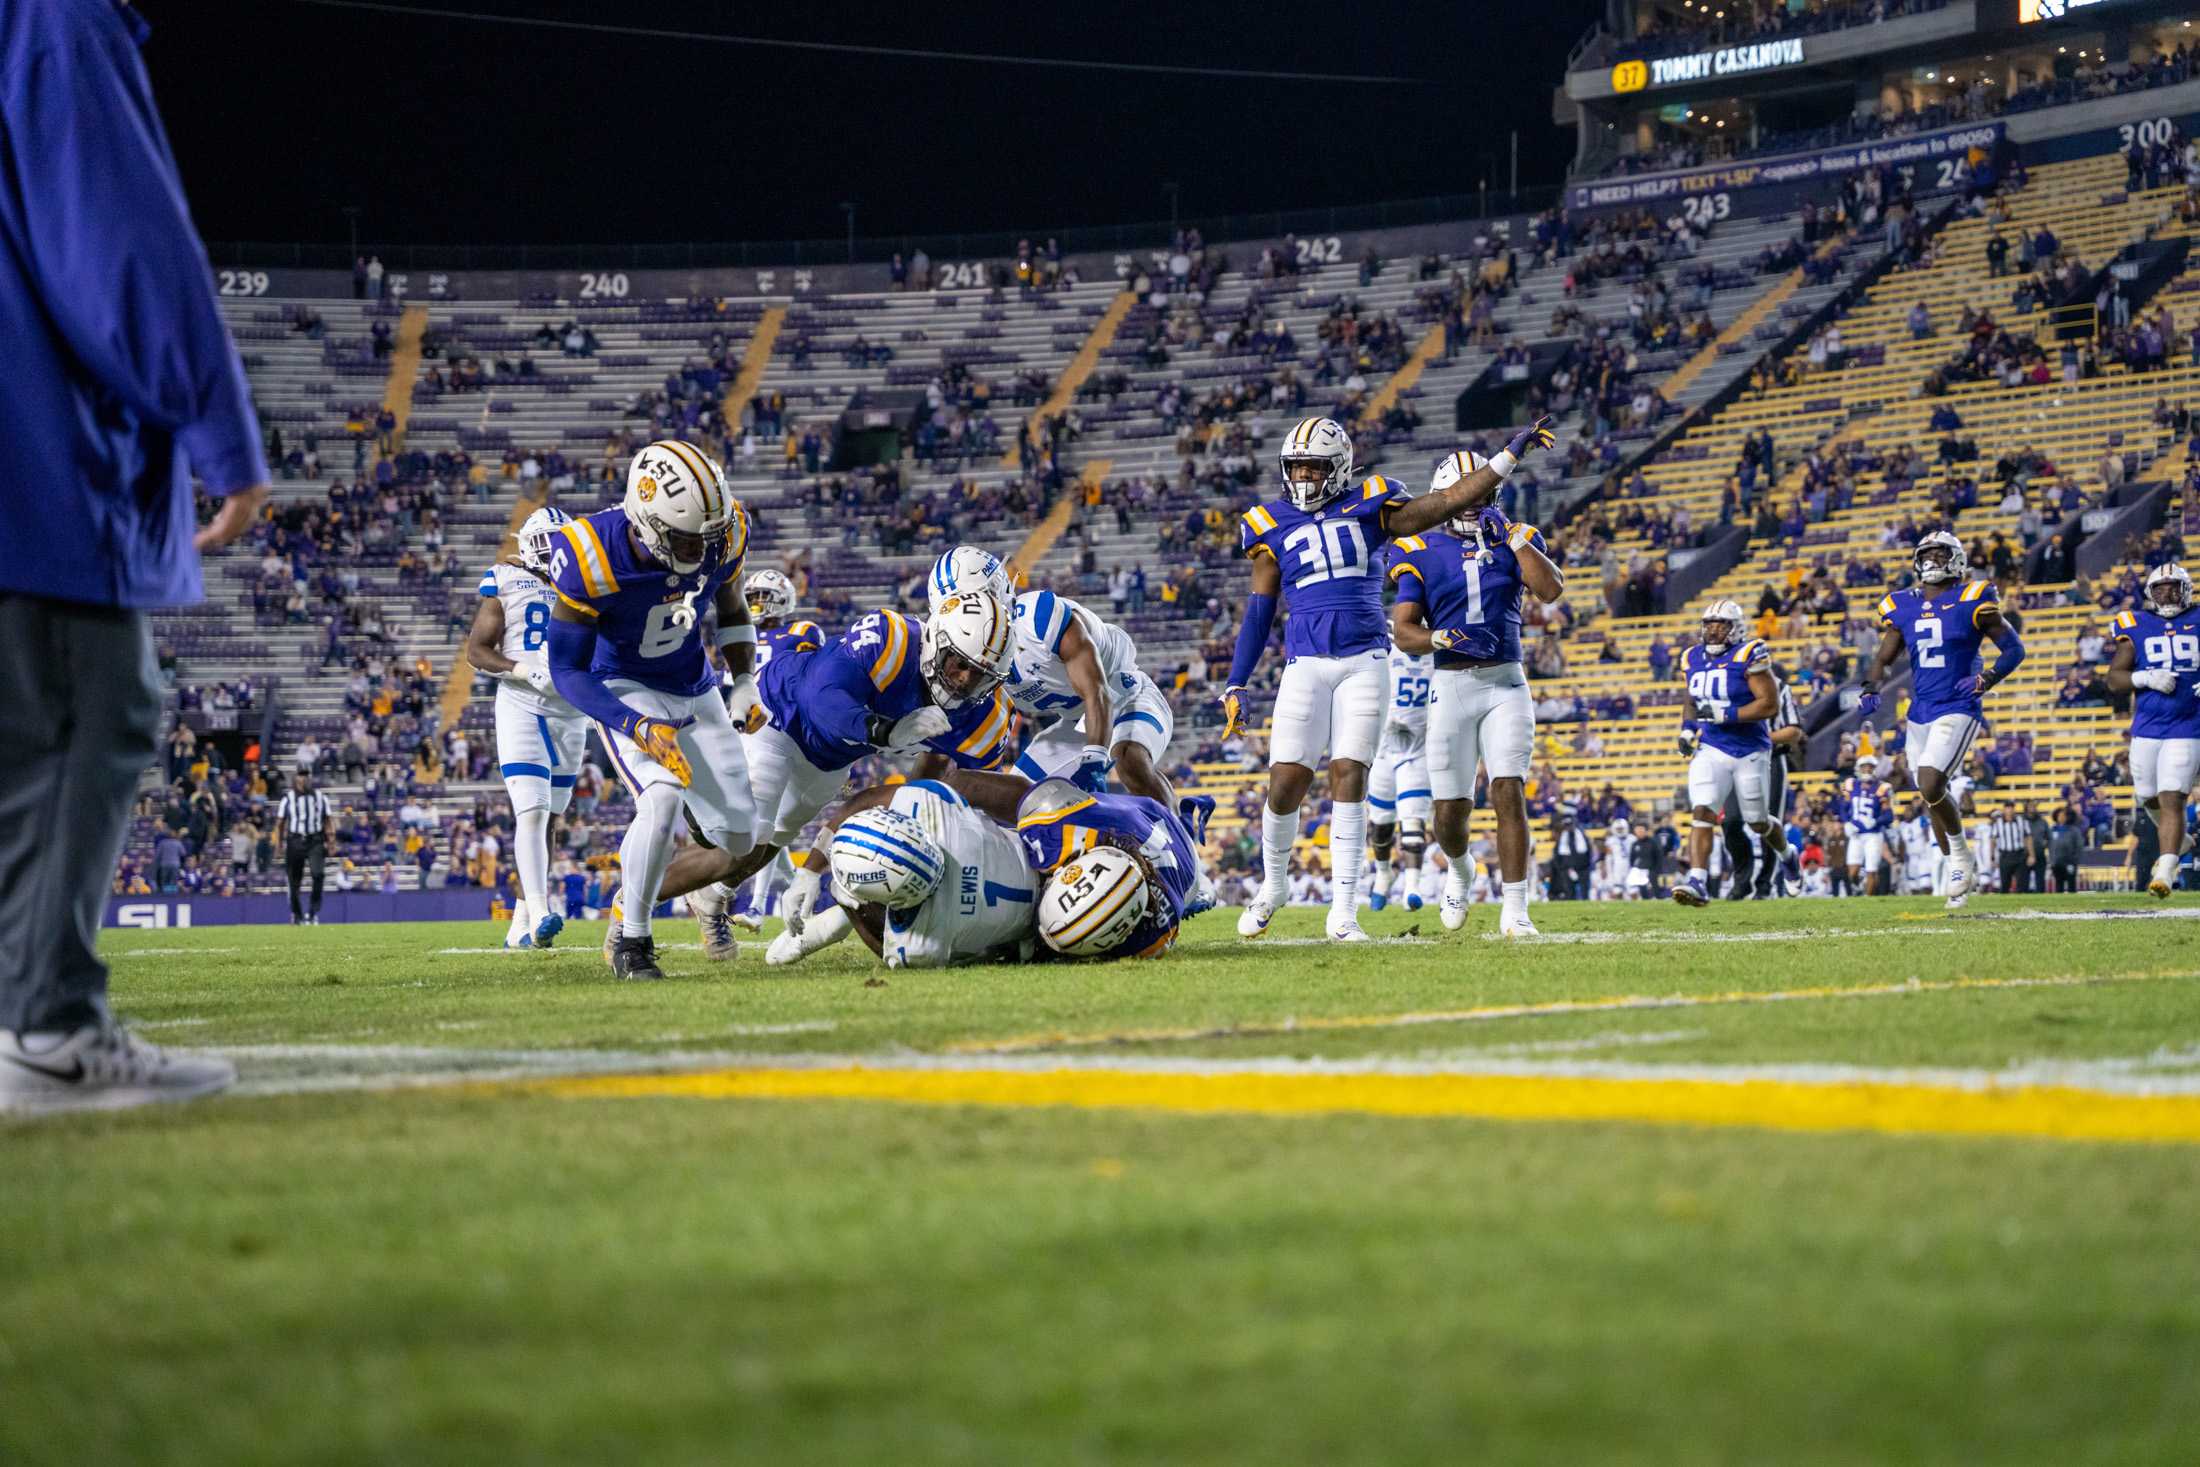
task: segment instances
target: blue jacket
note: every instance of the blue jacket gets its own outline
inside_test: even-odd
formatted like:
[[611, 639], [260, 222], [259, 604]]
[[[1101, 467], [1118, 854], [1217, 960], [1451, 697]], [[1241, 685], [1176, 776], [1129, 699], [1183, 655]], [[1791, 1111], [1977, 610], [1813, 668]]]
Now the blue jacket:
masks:
[[146, 29], [135, 13], [111, 0], [10, 0], [0, 7], [0, 425], [0, 590], [97, 605], [143, 608], [190, 603], [202, 598], [191, 479], [219, 495], [266, 482], [267, 467], [240, 360], [218, 312], [210, 265], [198, 239], [138, 51]]

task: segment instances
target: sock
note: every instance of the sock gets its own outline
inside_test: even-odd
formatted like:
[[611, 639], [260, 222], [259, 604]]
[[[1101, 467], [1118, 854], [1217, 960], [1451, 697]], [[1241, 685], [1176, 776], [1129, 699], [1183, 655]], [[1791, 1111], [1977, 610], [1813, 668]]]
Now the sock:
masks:
[[531, 931], [534, 924], [530, 906], [525, 896], [514, 899], [512, 920], [514, 928], [521, 931]]
[[1367, 801], [1363, 800], [1349, 802], [1339, 801], [1333, 805], [1331, 839], [1333, 890], [1332, 912], [1349, 916], [1355, 915], [1366, 862]]
[[1369, 889], [1371, 894], [1389, 897], [1396, 874], [1391, 861], [1386, 858], [1375, 858], [1373, 865], [1373, 875]]
[[548, 863], [547, 834], [550, 818], [547, 807], [515, 811], [514, 859], [525, 904], [531, 917], [537, 921], [550, 910], [547, 901]]
[[1434, 902], [1439, 899], [1445, 879], [1444, 873], [1438, 869], [1431, 863], [1424, 860], [1423, 865], [1413, 873], [1424, 901]]
[[1465, 873], [1467, 864], [1463, 858], [1453, 860], [1447, 869], [1442, 886], [1443, 895], [1463, 903], [1469, 900], [1471, 893], [1471, 882]]
[[1505, 915], [1523, 917], [1527, 915], [1529, 880], [1502, 882], [1502, 910]]
[[1299, 811], [1281, 815], [1264, 804], [1262, 813], [1263, 899], [1277, 907], [1285, 906], [1289, 897], [1290, 857], [1300, 824]]
[[628, 937], [648, 937], [651, 933], [651, 912], [673, 849], [673, 839], [682, 801], [677, 788], [666, 784], [651, 784], [640, 794], [634, 819], [621, 843], [623, 931]]
[[1707, 870], [1701, 866], [1692, 866], [1689, 871], [1689, 879], [1699, 884], [1707, 882]]

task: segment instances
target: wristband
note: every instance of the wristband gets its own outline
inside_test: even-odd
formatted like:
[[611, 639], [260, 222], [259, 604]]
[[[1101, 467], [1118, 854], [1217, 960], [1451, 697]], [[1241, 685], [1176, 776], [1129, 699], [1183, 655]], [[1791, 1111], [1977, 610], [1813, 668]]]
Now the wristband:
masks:
[[717, 645], [721, 647], [736, 644], [754, 644], [758, 641], [755, 627], [750, 623], [736, 623], [720, 626], [717, 638]]
[[1517, 457], [1508, 450], [1501, 450], [1487, 461], [1487, 465], [1501, 481], [1509, 477], [1519, 463]]
[[1516, 551], [1529, 544], [1535, 532], [1535, 527], [1516, 522], [1511, 528], [1507, 538], [1508, 547]]

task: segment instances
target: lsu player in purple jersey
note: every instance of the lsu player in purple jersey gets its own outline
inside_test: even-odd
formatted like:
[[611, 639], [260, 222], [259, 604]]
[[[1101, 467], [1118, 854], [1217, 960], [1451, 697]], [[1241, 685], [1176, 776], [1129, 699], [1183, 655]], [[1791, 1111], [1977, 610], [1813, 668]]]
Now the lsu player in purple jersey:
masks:
[[2163, 563], [2147, 573], [2140, 610], [2120, 612], [2111, 623], [2116, 645], [2106, 681], [2113, 692], [2133, 691], [2130, 757], [2136, 803], [2155, 808], [2161, 842], [2147, 890], [2164, 899], [2172, 891], [2187, 838], [2184, 809], [2200, 771], [2200, 609], [2193, 606], [2191, 578], [2180, 565]]
[[[1525, 794], [1534, 738], [1533, 702], [1523, 664], [1520, 599], [1524, 589], [1548, 605], [1563, 595], [1563, 577], [1536, 528], [1511, 522], [1493, 505], [1448, 521], [1447, 530], [1402, 537], [1392, 546], [1390, 572], [1397, 598], [1391, 610], [1391, 629], [1401, 650], [1433, 654], [1435, 692], [1428, 725], [1428, 767], [1436, 837], [1450, 864], [1439, 905], [1444, 927], [1458, 931], [1467, 919], [1471, 889], [1467, 838], [1478, 764], [1489, 774], [1488, 800], [1496, 816], [1502, 900], [1498, 932], [1505, 937], [1537, 935], [1528, 913], [1530, 839]], [[1459, 451], [1446, 456], [1433, 477], [1429, 499], [1438, 498], [1482, 469], [1480, 455]]]
[[[925, 622], [885, 609], [860, 618], [842, 636], [813, 651], [775, 656], [761, 679], [760, 698], [768, 720], [747, 739], [748, 765], [758, 811], [759, 843], [745, 854], [701, 848], [682, 852], [665, 875], [662, 896], [702, 892], [715, 883], [741, 883], [793, 842], [844, 789], [851, 765], [872, 752], [933, 754], [959, 767], [988, 770], [1003, 764], [1013, 749], [1013, 708], [1000, 687], [1013, 655], [1013, 612], [991, 590], [955, 593]], [[822, 886], [823, 870], [804, 855], [783, 902], [783, 914], [798, 936]], [[723, 890], [704, 894], [705, 909], [715, 912], [733, 893]], [[731, 937], [712, 934], [717, 918], [706, 922], [706, 944]]]
[[[612, 937], [613, 969], [623, 979], [659, 979], [650, 920], [684, 808], [700, 836], [720, 849], [745, 854], [754, 844], [757, 822], [737, 723], [761, 719], [751, 667], [756, 636], [737, 582], [749, 532], [746, 512], [727, 490], [722, 470], [698, 449], [680, 440], [659, 440], [633, 455], [623, 504], [567, 523], [551, 555], [551, 577], [559, 598], [550, 626], [549, 665], [556, 691], [597, 724], [637, 810], [622, 846], [621, 924]], [[735, 680], [724, 700], [704, 648], [698, 605], [717, 610], [719, 648]]]
[[[1967, 579], [1968, 563], [1961, 541], [1951, 533], [1937, 530], [1918, 539], [1912, 556], [1918, 585], [1897, 590], [1879, 604], [1878, 615], [1884, 634], [1865, 671], [1859, 711], [1868, 722], [1879, 705], [1879, 686], [1895, 658], [1907, 654], [1913, 674], [1904, 748], [1918, 790], [1948, 855], [1947, 909], [1961, 909], [1977, 879], [1975, 853], [1965, 832], [1960, 807], [1950, 792], [1949, 777], [1962, 771], [1966, 755], [1984, 724], [1982, 696], [2022, 664], [2026, 651], [2017, 632], [2003, 617], [1993, 581]], [[1992, 667], [1981, 671], [1981, 646], [1993, 641], [1998, 655]]]
[[1864, 895], [1881, 895], [1878, 878], [1886, 855], [1888, 834], [1894, 826], [1893, 796], [1892, 787], [1877, 777], [1877, 760], [1867, 754], [1856, 759], [1853, 776], [1840, 787], [1836, 802], [1847, 833], [1848, 864], [1852, 889]]
[[1742, 821], [1761, 836], [1768, 863], [1790, 863], [1793, 858], [1780, 817], [1786, 812], [1769, 810], [1772, 750], [1770, 722], [1778, 713], [1779, 692], [1767, 643], [1743, 636], [1744, 616], [1736, 602], [1715, 599], [1703, 612], [1701, 641], [1685, 649], [1682, 665], [1690, 706], [1680, 739], [1681, 752], [1689, 756], [1688, 789], [1693, 808], [1688, 876], [1672, 890], [1675, 902], [1699, 908], [1709, 903], [1708, 870], [1712, 845], [1728, 795], [1734, 795]]
[[1077, 960], [1164, 956], [1174, 944], [1182, 920], [1213, 906], [1211, 888], [1201, 875], [1198, 851], [1213, 802], [1183, 801], [1177, 810], [1144, 796], [1088, 793], [1067, 780], [1053, 779], [1034, 785], [1019, 803], [1015, 828], [1033, 870], [1047, 878], [1038, 900], [1037, 922], [1039, 938], [1057, 955]]
[[1323, 753], [1329, 754], [1333, 899], [1325, 930], [1332, 941], [1366, 941], [1356, 916], [1367, 829], [1366, 779], [1381, 731], [1389, 638], [1376, 552], [1387, 539], [1423, 532], [1487, 504], [1524, 453], [1554, 443], [1548, 417], [1516, 435], [1505, 450], [1446, 491], [1411, 499], [1399, 481], [1373, 474], [1352, 490], [1352, 440], [1334, 420], [1309, 417], [1286, 434], [1279, 450], [1282, 497], [1255, 505], [1242, 516], [1242, 551], [1252, 563], [1251, 587], [1223, 701], [1226, 739], [1246, 723], [1246, 688], [1269, 639], [1279, 599], [1286, 614], [1284, 667], [1272, 714], [1270, 776], [1262, 822], [1264, 883], [1239, 920], [1240, 936], [1258, 938], [1289, 895], [1289, 857], [1298, 834], [1301, 807]]
[[521, 891], [504, 946], [549, 948], [565, 922], [548, 900], [550, 822], [568, 808], [587, 745], [588, 721], [555, 691], [546, 659], [550, 625], [558, 597], [549, 576], [553, 547], [570, 516], [548, 506], [532, 512], [516, 536], [516, 556], [490, 566], [479, 583], [480, 598], [464, 651], [472, 668], [497, 679], [494, 708], [499, 765], [514, 815], [513, 855]]

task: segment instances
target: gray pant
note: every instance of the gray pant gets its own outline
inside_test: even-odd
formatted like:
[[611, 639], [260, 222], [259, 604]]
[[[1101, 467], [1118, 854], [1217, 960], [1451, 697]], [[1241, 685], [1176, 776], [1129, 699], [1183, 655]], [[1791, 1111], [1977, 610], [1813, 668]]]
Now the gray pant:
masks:
[[142, 613], [0, 593], [0, 1030], [69, 1029], [105, 1019], [108, 972], [96, 955], [96, 941], [139, 777], [154, 759], [162, 695], [149, 627]]

